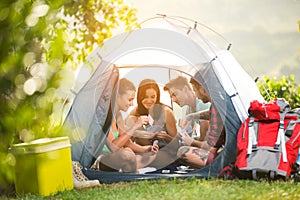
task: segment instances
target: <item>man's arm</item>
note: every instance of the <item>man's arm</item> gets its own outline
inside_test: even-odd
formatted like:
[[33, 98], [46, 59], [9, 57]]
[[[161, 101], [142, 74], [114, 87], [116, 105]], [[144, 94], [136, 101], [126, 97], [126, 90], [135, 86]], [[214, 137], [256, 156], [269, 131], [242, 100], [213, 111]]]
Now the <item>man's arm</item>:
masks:
[[210, 116], [210, 112], [209, 109], [207, 109], [205, 110], [193, 113], [191, 113], [187, 115], [186, 116], [185, 118], [190, 121], [191, 120], [198, 120], [200, 119], [205, 120], [209, 120]]

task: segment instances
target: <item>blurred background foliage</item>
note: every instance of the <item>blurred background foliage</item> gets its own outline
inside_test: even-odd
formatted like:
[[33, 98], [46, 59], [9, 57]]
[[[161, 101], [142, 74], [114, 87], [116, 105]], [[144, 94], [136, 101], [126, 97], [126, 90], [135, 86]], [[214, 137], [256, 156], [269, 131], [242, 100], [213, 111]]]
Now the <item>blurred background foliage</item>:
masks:
[[0, 194], [8, 191], [13, 181], [12, 167], [15, 162], [13, 155], [9, 153], [8, 149], [13, 143], [25, 142], [42, 137], [51, 137], [60, 136], [60, 124], [54, 122], [58, 120], [55, 113], [62, 108], [67, 91], [74, 81], [74, 72], [84, 59], [97, 45], [101, 46], [104, 40], [112, 36], [114, 30], [123, 29], [119, 31], [126, 31], [136, 24], [136, 10], [131, 8], [122, 0], [39, 0], [6, 0], [0, 2], [0, 101], [1, 105], [0, 116]]
[[294, 80], [294, 75], [291, 75], [287, 77], [283, 76], [279, 79], [275, 77], [271, 78], [267, 76], [266, 76], [261, 80], [257, 82], [258, 87], [265, 100], [268, 101], [272, 100], [276, 98], [283, 98], [287, 101], [289, 102], [291, 109], [295, 108], [300, 107], [300, 85], [297, 85]]

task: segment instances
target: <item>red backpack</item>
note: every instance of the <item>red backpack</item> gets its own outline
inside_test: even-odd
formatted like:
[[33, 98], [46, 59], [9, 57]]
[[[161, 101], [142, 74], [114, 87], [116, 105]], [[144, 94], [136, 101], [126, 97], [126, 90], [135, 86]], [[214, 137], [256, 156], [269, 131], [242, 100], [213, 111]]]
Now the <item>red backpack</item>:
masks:
[[299, 150], [300, 140], [300, 114], [299, 110], [290, 110], [289, 104], [283, 99], [275, 99], [275, 100], [267, 103], [263, 103], [256, 101], [251, 102], [249, 110], [249, 116], [242, 124], [239, 130], [237, 138], [237, 155], [235, 164], [236, 172], [235, 172], [238, 178], [245, 178], [258, 180], [263, 178], [274, 179], [282, 178], [285, 179], [289, 178], [296, 162]]

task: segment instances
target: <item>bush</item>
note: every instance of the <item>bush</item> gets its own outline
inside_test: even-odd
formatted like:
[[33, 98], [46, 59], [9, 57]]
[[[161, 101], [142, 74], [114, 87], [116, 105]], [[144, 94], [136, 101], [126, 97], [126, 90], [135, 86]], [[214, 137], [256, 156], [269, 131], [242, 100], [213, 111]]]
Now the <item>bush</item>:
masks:
[[300, 85], [297, 85], [294, 80], [294, 75], [291, 75], [287, 77], [282, 75], [281, 79], [277, 79], [276, 77], [272, 78], [265, 76], [263, 80], [257, 82], [257, 85], [262, 95], [267, 102], [276, 98], [283, 98], [288, 101], [292, 109], [295, 108], [300, 107]]

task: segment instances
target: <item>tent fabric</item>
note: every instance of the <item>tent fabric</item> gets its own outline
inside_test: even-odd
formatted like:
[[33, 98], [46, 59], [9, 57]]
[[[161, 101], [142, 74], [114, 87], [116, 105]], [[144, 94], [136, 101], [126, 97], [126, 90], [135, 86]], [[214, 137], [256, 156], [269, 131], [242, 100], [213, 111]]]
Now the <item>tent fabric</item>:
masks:
[[73, 104], [65, 121], [65, 125], [68, 130], [72, 130], [68, 135], [70, 138], [72, 145], [72, 160], [80, 161], [81, 165], [88, 167], [94, 160], [94, 156], [100, 154], [105, 142], [105, 136], [109, 131], [112, 114], [113, 105], [111, 105], [112, 100], [114, 97], [119, 74], [117, 69], [113, 68], [109, 68], [105, 71], [101, 73], [97, 73], [101, 68], [99, 66], [93, 75], [86, 84], [79, 92], [74, 100]]
[[[178, 19], [174, 21], [167, 17], [162, 17], [159, 28], [145, 27], [129, 32], [118, 35], [106, 41], [102, 47], [96, 48], [92, 55], [97, 55], [100, 59], [92, 64], [97, 68], [79, 91], [66, 118], [65, 124], [69, 129], [72, 146], [72, 159], [78, 161], [83, 165], [85, 174], [91, 179], [97, 179], [101, 182], [108, 183], [122, 181], [176, 177], [188, 177], [192, 176], [201, 177], [216, 177], [219, 171], [228, 164], [235, 161], [236, 149], [236, 136], [241, 123], [248, 115], [247, 110], [252, 100], [263, 100], [253, 79], [246, 73], [233, 56], [227, 49], [221, 49], [210, 40], [199, 32], [196, 26], [190, 26], [185, 23], [178, 23]], [[117, 91], [119, 75], [122, 65], [140, 67], [162, 67], [188, 75], [199, 81], [208, 91], [222, 118], [226, 133], [226, 142], [223, 150], [220, 154], [210, 165], [186, 174], [163, 174], [159, 173], [131, 174], [95, 171], [89, 169], [96, 157], [100, 154], [108, 133], [113, 115], [115, 101], [114, 101]], [[155, 51], [177, 56], [179, 59], [167, 59], [156, 60], [150, 54]], [[134, 55], [139, 52], [143, 52], [146, 56], [133, 56], [134, 59], [123, 59], [128, 55]]]
[[258, 100], [262, 102], [264, 101], [263, 97], [260, 95], [256, 85], [252, 78], [245, 72], [233, 56], [229, 51], [225, 51], [218, 53], [217, 58], [214, 62], [215, 62], [213, 67], [218, 69], [215, 70], [216, 74], [224, 87], [224, 89], [230, 97], [231, 97], [235, 108], [241, 121], [243, 121], [247, 118], [248, 114], [248, 110], [250, 103], [253, 98], [248, 97], [254, 97]]

